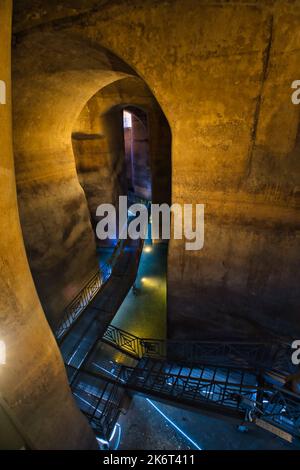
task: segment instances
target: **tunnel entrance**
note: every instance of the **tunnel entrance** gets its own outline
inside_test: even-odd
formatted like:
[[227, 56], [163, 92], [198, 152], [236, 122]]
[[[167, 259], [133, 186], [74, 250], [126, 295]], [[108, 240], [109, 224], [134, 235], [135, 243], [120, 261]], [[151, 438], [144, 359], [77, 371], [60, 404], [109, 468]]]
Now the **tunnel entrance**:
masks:
[[[95, 233], [99, 218], [96, 214], [97, 207], [102, 204], [112, 204], [118, 210], [119, 197], [128, 195], [158, 204], [166, 203], [170, 204], [171, 196], [171, 133], [169, 125], [160, 107], [149, 89], [140, 78], [134, 77], [120, 80], [103, 88], [94, 95], [86, 104], [79, 115], [74, 125], [72, 135], [72, 143], [76, 166], [78, 179], [84, 191], [90, 214], [92, 226]], [[95, 239], [98, 247], [117, 244], [120, 227], [118, 227], [114, 243]]]
[[143, 110], [133, 107], [128, 107], [123, 110], [124, 143], [125, 147], [126, 177], [128, 190], [141, 197], [147, 200], [151, 200], [152, 196], [151, 181], [150, 152], [149, 147], [149, 140], [148, 119], [147, 115]]
[[[54, 332], [60, 326], [70, 305], [81, 293], [99, 268], [95, 230], [97, 223], [96, 209], [100, 204], [109, 203], [116, 207], [120, 196], [128, 193], [124, 144], [123, 110], [135, 107], [136, 124], [144, 121], [138, 111], [142, 109], [147, 116], [147, 128], [149, 135], [149, 156], [152, 183], [151, 194], [152, 202], [167, 202], [170, 198], [171, 176], [171, 131], [167, 120], [160, 106], [148, 86], [127, 63], [103, 47], [97, 47], [63, 31], [42, 33], [37, 31], [22, 40], [22, 47], [34, 51], [34, 67], [30, 69], [35, 78], [27, 88], [19, 84], [20, 71], [29, 69], [19, 47], [15, 52], [14, 74], [16, 78], [14, 115], [16, 132], [14, 146], [19, 210], [23, 235], [29, 264], [38, 294], [50, 327]], [[134, 181], [137, 190], [138, 181]], [[48, 93], [43, 93], [46, 86]]]

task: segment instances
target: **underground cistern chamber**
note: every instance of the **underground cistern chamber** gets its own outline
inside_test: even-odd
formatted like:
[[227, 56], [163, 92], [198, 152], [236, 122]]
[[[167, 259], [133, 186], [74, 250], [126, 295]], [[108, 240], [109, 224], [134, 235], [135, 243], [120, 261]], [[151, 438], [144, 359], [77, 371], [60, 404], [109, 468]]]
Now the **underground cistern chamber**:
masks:
[[105, 464], [124, 464], [135, 466], [147, 461], [159, 464], [195, 464], [224, 450], [224, 459], [235, 459], [242, 451], [251, 459], [278, 458], [294, 458], [300, 448], [299, 209], [299, 105], [300, 101], [299, 40], [300, 1], [227, 2], [210, 0], [54, 1], [0, 0], [0, 176], [1, 180], [0, 295], [0, 450], [26, 450], [12, 455], [38, 455], [42, 449], [50, 456], [61, 450], [91, 451], [83, 455]]

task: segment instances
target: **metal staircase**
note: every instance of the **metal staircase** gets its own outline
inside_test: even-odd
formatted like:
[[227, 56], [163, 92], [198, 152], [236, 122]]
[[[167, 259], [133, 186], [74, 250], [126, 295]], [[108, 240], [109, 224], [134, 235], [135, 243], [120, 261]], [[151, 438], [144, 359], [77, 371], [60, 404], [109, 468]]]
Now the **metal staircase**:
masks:
[[128, 398], [124, 389], [120, 387], [121, 377], [115, 376], [116, 380], [108, 380], [108, 378], [100, 374], [96, 374], [77, 369], [71, 366], [66, 366], [72, 392], [76, 402], [82, 412], [87, 418], [96, 435], [108, 442], [113, 431], [116, 423], [122, 410], [128, 408]]
[[300, 397], [283, 388], [267, 382], [265, 378], [252, 371], [242, 370], [230, 367], [208, 366], [191, 367], [179, 366], [171, 362], [164, 362], [148, 358], [140, 360], [138, 364], [134, 369], [124, 368], [119, 376], [129, 389], [159, 398], [222, 415], [228, 415], [254, 422], [261, 426], [265, 423], [265, 428], [272, 431], [271, 427], [281, 430], [278, 434], [290, 440], [300, 437]]
[[[224, 418], [231, 417], [241, 421], [249, 421], [290, 441], [300, 438], [300, 396], [293, 393], [284, 386], [286, 377], [296, 371], [291, 361], [291, 350], [289, 344], [270, 342], [265, 343], [237, 341], [184, 341], [140, 338], [110, 324], [104, 334], [105, 324], [112, 320], [114, 308], [108, 305], [114, 297], [108, 278], [113, 286], [114, 279], [128, 274], [128, 260], [134, 255], [134, 276], [137, 270], [142, 244], [131, 251], [127, 246], [118, 246], [109, 263], [108, 273], [102, 268], [102, 279], [97, 272], [66, 310], [63, 320], [57, 331], [57, 337], [65, 363], [71, 389], [80, 409], [86, 416], [98, 436], [107, 441], [111, 438], [120, 413], [128, 408], [131, 396], [136, 393], [152, 396], [156, 399], [194, 408], [206, 413], [212, 413]], [[104, 357], [101, 353], [101, 345], [111, 349], [111, 356]], [[114, 362], [114, 352], [117, 348], [122, 361]], [[107, 292], [101, 296], [97, 294], [105, 284]]]
[[158, 400], [176, 403], [177, 406], [186, 406], [225, 418], [230, 417], [243, 421], [249, 421], [290, 441], [300, 438], [300, 397], [275, 383], [269, 375], [245, 365], [241, 367], [223, 366], [208, 364], [189, 366], [165, 359], [156, 359], [149, 357], [145, 357], [130, 365], [122, 365], [111, 360], [103, 360], [100, 355], [91, 356], [85, 363], [83, 367], [78, 368], [67, 366], [72, 390], [80, 408], [88, 418], [92, 426], [98, 434], [108, 440], [111, 433], [122, 409], [127, 409], [129, 402], [129, 397], [136, 393], [152, 397]]

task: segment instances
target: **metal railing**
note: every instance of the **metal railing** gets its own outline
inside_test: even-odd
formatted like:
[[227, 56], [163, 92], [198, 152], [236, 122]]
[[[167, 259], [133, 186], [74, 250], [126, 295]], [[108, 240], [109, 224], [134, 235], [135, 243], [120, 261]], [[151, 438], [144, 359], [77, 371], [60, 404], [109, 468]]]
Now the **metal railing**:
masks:
[[109, 325], [102, 339], [123, 352], [128, 354], [138, 359], [145, 357], [150, 357], [159, 359], [170, 358], [174, 361], [183, 362], [190, 364], [209, 364], [236, 367], [243, 369], [251, 368], [260, 369], [268, 369], [282, 373], [287, 374], [293, 373], [295, 369], [291, 361], [291, 350], [289, 344], [272, 342], [264, 343], [233, 341], [187, 341], [165, 340], [145, 338], [140, 338], [130, 333], [111, 325]]
[[136, 336], [126, 331], [116, 327], [112, 325], [109, 325], [102, 338], [106, 342], [112, 345], [118, 349], [138, 359], [145, 357], [149, 357], [160, 358], [165, 357], [165, 343], [163, 340], [149, 339], [143, 339]]
[[98, 269], [89, 280], [83, 288], [66, 308], [62, 319], [58, 327], [55, 332], [55, 335], [58, 340], [61, 340], [64, 335], [69, 329], [70, 327], [86, 308], [90, 303], [99, 291], [103, 283], [102, 274]]
[[119, 240], [112, 254], [106, 263], [102, 263], [99, 270], [96, 271], [83, 288], [65, 309], [63, 317], [55, 333], [57, 339], [61, 340], [70, 327], [79, 317], [88, 306], [110, 277], [118, 257], [121, 253], [124, 247], [124, 240]]
[[[110, 277], [118, 259], [124, 249], [126, 243], [126, 239], [121, 239], [120, 237], [115, 247], [112, 254], [106, 263], [101, 263], [100, 269], [96, 271], [76, 296], [64, 310], [62, 319], [55, 332], [57, 340], [61, 341], [63, 337], [70, 327], [78, 318], [87, 307]], [[128, 197], [131, 203], [138, 202], [145, 204], [149, 209], [149, 202], [142, 198], [138, 197], [132, 193]], [[143, 245], [142, 242], [138, 250], [135, 262], [139, 264], [139, 261]]]
[[118, 418], [126, 390], [143, 394], [179, 404], [193, 407], [224, 416], [231, 416], [244, 421], [249, 421], [290, 441], [295, 437], [300, 438], [300, 397], [284, 388], [279, 388], [265, 382], [253, 371], [238, 370], [234, 368], [204, 365], [196, 367], [183, 366], [172, 362], [147, 358], [142, 358], [135, 367], [122, 365], [115, 363], [113, 367], [113, 373], [109, 377], [85, 369], [75, 371], [76, 379], [72, 381], [71, 387], [83, 413], [87, 416], [94, 429], [104, 437], [109, 436]]
[[116, 375], [116, 382], [110, 382], [94, 374], [76, 369], [67, 365], [68, 375], [73, 377], [70, 384], [73, 395], [82, 413], [86, 416], [97, 435], [108, 441], [110, 437], [120, 413], [125, 391], [119, 386], [119, 382], [123, 379], [118, 375]]
[[123, 365], [118, 379], [126, 383], [129, 388], [137, 391], [163, 397], [181, 403], [202, 407], [225, 414], [234, 414], [250, 421], [261, 421], [272, 425], [296, 437], [300, 437], [300, 396], [285, 389], [266, 384], [259, 385], [255, 374], [226, 368], [205, 366], [201, 368], [191, 368], [176, 366], [150, 359], [142, 359], [134, 369]]

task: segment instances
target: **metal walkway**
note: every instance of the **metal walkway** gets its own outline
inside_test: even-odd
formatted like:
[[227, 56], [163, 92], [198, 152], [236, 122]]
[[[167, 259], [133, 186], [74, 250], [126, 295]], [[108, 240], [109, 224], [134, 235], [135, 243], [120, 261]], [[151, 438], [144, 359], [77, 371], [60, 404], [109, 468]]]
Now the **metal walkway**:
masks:
[[113, 361], [108, 354], [105, 358], [101, 352], [102, 344], [100, 340], [98, 346], [80, 368], [68, 365], [67, 368], [72, 390], [80, 408], [86, 415], [95, 431], [104, 438], [108, 440], [121, 411], [127, 408], [132, 394], [137, 393], [153, 397], [157, 400], [176, 403], [177, 406], [188, 406], [203, 412], [217, 415], [224, 418], [229, 417], [236, 418], [240, 422], [249, 420], [291, 442], [300, 437], [300, 397], [278, 385], [277, 377], [273, 378], [269, 371], [267, 375], [250, 368], [242, 368], [203, 364], [191, 367], [167, 360], [148, 358], [137, 360], [125, 358], [122, 364]]
[[283, 388], [267, 382], [264, 377], [258, 376], [255, 372], [223, 367], [212, 367], [206, 366], [189, 368], [185, 366], [179, 366], [171, 362], [163, 362], [147, 358], [140, 360], [137, 366], [131, 370], [127, 367], [123, 367], [119, 376], [130, 389], [153, 396], [184, 404], [200, 409], [217, 413], [223, 415], [229, 415], [255, 422], [259, 420], [257, 424], [262, 425], [261, 421], [271, 425], [282, 430], [282, 434], [289, 434], [295, 438], [300, 438], [300, 397]]
[[[238, 341], [165, 341], [148, 338], [140, 338], [109, 324], [120, 303], [134, 280], [138, 267], [142, 244], [134, 242], [117, 247], [110, 264], [108, 273], [104, 272], [101, 281], [97, 272], [67, 309], [63, 320], [57, 331], [57, 337], [65, 363], [71, 389], [80, 409], [86, 416], [98, 436], [108, 441], [112, 434], [120, 413], [128, 408], [132, 394], [138, 393], [181, 406], [186, 406], [223, 417], [233, 417], [240, 421], [248, 420], [290, 441], [300, 438], [300, 397], [283, 387], [284, 378], [295, 371], [291, 362], [291, 351], [289, 345], [276, 343], [250, 343]], [[122, 278], [126, 279], [126, 285], [122, 287]], [[116, 350], [120, 358], [116, 362]]]
[[[223, 417], [233, 417], [241, 421], [248, 420], [281, 437], [290, 442], [300, 438], [300, 397], [283, 387], [284, 378], [295, 371], [291, 361], [291, 351], [289, 345], [274, 343], [261, 343], [198, 341], [187, 342], [179, 341], [164, 341], [137, 337], [110, 325], [103, 335], [98, 309], [93, 309], [93, 303], [74, 324], [70, 332], [64, 338], [60, 345], [65, 362], [71, 388], [80, 409], [86, 416], [98, 436], [108, 441], [121, 412], [128, 408], [132, 394], [137, 393], [153, 397], [157, 400], [176, 403], [177, 406], [186, 406]], [[115, 359], [116, 353], [120, 356], [117, 363]]]

